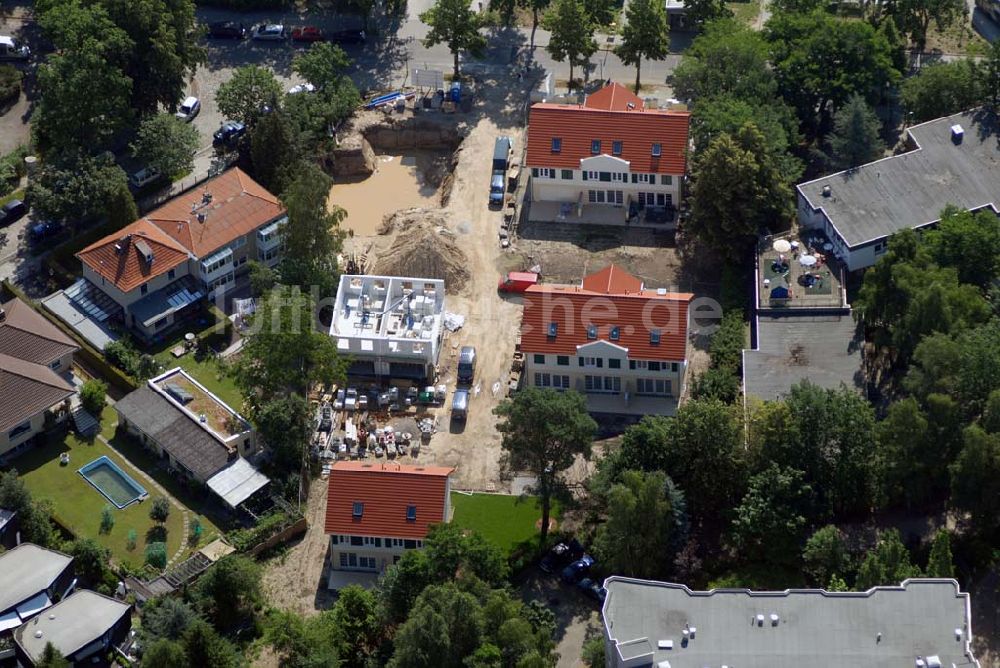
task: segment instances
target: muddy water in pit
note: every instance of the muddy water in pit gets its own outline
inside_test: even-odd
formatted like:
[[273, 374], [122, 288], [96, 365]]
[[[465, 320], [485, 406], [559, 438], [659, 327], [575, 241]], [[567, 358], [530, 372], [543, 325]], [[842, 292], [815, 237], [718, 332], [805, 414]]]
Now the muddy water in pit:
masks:
[[352, 180], [342, 180], [334, 184], [331, 190], [329, 203], [346, 209], [348, 215], [340, 227], [353, 231], [358, 236], [376, 235], [385, 215], [401, 209], [416, 207], [434, 207], [438, 205], [437, 190], [449, 157], [446, 151], [419, 150], [402, 154], [380, 154], [376, 156], [377, 171], [367, 178]]

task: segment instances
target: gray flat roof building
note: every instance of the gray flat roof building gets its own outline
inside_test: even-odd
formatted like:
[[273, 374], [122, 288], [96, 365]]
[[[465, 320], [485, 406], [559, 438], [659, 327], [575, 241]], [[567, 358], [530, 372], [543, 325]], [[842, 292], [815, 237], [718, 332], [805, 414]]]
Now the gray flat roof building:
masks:
[[798, 185], [799, 219], [804, 227], [823, 228], [833, 243], [836, 252], [852, 270], [870, 266], [884, 248], [852, 258], [848, 256], [903, 229], [920, 227], [938, 221], [943, 208], [949, 204], [972, 210], [990, 207], [995, 211], [1000, 204], [1000, 153], [996, 119], [983, 110], [973, 110], [919, 124], [908, 129], [908, 141], [913, 150]]
[[130, 615], [131, 605], [88, 590], [80, 590], [18, 628], [14, 633], [14, 640], [31, 662], [37, 662], [41, 657], [47, 643], [51, 642], [58, 651], [72, 661], [83, 659], [107, 648], [114, 634], [106, 635], [123, 621], [123, 617]]
[[800, 315], [772, 316], [758, 314], [755, 320], [758, 349], [743, 351], [744, 389], [746, 395], [765, 400], [774, 400], [788, 393], [792, 386], [804, 380], [823, 388], [836, 389], [842, 384], [853, 389], [861, 389], [863, 382], [859, 339], [856, 335], [856, 325], [851, 315]]
[[[31, 543], [23, 543], [0, 555], [0, 615], [9, 611], [16, 611], [17, 607], [47, 591], [71, 565], [73, 558], [65, 554], [37, 546]], [[22, 620], [27, 618], [26, 610], [22, 610]]]
[[720, 668], [841, 668], [848, 665], [863, 668], [980, 668], [971, 651], [970, 600], [953, 579], [910, 579], [895, 587], [877, 587], [865, 592], [832, 593], [821, 590], [789, 590], [778, 592], [752, 592], [741, 588], [706, 592], [690, 591], [685, 585], [638, 580], [614, 576], [606, 580], [607, 597], [603, 607], [607, 663], [616, 668], [655, 666], [659, 668]]

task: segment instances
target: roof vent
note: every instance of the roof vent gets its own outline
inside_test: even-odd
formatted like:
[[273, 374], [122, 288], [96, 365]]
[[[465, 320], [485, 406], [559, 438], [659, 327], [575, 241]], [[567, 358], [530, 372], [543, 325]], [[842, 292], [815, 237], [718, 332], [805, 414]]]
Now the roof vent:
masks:
[[950, 129], [952, 142], [957, 145], [962, 143], [964, 136], [964, 129], [960, 124], [952, 125]]
[[124, 250], [123, 246], [119, 243], [115, 243], [114, 246], [115, 253], [120, 255], [123, 251]]
[[199, 422], [203, 423], [207, 423], [207, 419], [206, 414], [202, 413], [198, 415], [199, 419]]
[[656, 293], [657, 295], [662, 296], [666, 296], [667, 292], [666, 288], [657, 288]]
[[770, 614], [770, 621], [772, 626], [777, 626], [779, 622], [780, 618], [778, 614], [774, 613]]
[[631, 110], [635, 108], [635, 104], [633, 102], [629, 102], [626, 104], [626, 108], [629, 110]]
[[204, 224], [206, 220], [206, 214], [202, 212], [197, 213], [197, 218], [198, 222]]
[[43, 632], [40, 630], [36, 630], [34, 634], [34, 637], [38, 639], [42, 638], [43, 636]]
[[50, 619], [48, 620], [55, 620], [55, 614], [49, 614], [48, 618]]
[[203, 193], [202, 200], [203, 204], [207, 204], [211, 202], [213, 198], [212, 194], [207, 190]]
[[955, 628], [955, 637], [956, 641], [961, 641], [963, 636], [963, 629], [959, 628]]
[[831, 186], [827, 185], [824, 185], [822, 189], [822, 196], [827, 198], [831, 197], [832, 193], [832, 191]]

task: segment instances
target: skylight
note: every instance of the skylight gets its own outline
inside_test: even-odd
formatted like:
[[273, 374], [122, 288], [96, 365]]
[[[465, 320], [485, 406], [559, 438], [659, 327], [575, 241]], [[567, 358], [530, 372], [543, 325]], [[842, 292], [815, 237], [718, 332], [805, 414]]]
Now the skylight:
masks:
[[364, 502], [354, 501], [353, 504], [352, 516], [355, 518], [360, 518], [363, 516], [364, 506]]
[[661, 334], [659, 329], [650, 330], [650, 343], [655, 345], [660, 344]]
[[407, 521], [412, 522], [416, 522], [416, 517], [417, 509], [415, 505], [408, 505], [406, 511], [406, 517]]

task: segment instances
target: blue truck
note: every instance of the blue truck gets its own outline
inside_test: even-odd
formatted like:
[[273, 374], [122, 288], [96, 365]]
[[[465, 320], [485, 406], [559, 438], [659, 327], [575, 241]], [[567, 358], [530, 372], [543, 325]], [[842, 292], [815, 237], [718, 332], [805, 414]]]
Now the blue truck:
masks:
[[513, 153], [513, 143], [511, 138], [506, 136], [496, 138], [492, 163], [490, 184], [489, 203], [490, 208], [499, 208], [503, 206], [507, 183], [507, 173]]

